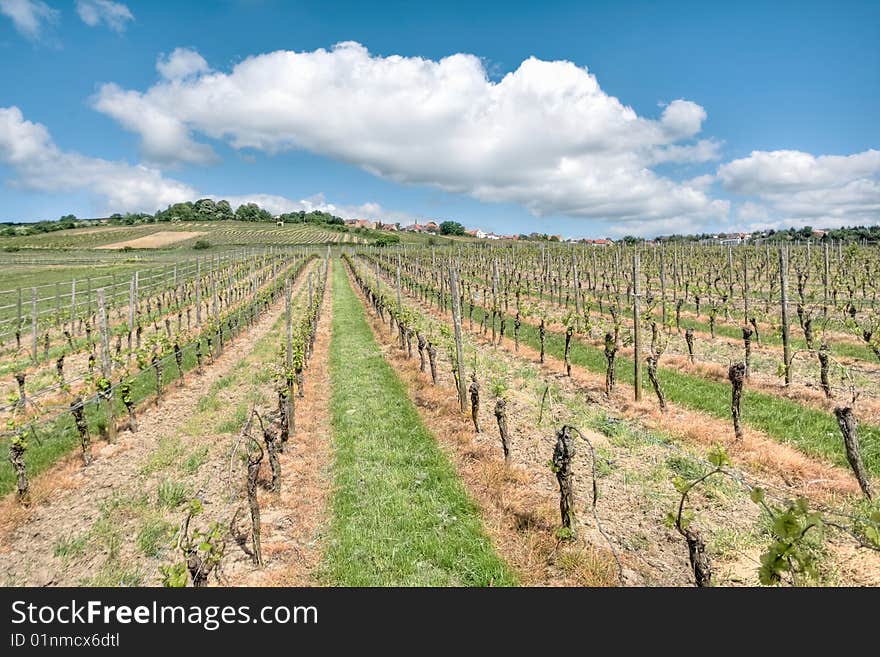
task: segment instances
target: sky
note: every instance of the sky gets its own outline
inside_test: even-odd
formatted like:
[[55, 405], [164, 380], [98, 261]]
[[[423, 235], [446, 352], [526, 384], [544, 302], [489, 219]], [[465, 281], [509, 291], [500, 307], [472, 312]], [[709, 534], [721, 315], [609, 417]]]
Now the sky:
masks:
[[175, 202], [206, 197], [259, 203], [274, 212], [323, 209], [345, 217], [401, 222], [450, 220], [504, 234], [534, 231], [571, 237], [616, 237], [880, 223], [880, 1], [860, 2], [583, 2], [342, 2], [226, 1], [0, 0], [0, 221], [34, 221], [69, 214], [87, 218], [129, 211], [153, 212]]

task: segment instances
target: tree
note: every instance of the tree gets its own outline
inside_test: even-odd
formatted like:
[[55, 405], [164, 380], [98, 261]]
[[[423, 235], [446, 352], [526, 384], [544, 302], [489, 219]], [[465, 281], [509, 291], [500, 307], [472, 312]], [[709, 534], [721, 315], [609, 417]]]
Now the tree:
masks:
[[399, 236], [391, 234], [381, 234], [374, 240], [373, 244], [376, 246], [387, 246], [392, 244], [396, 244], [400, 242]]
[[217, 214], [217, 204], [211, 199], [208, 198], [198, 199], [194, 205], [194, 209], [196, 217], [199, 220], [207, 221], [214, 220]]
[[255, 203], [247, 203], [239, 206], [235, 213], [235, 220], [253, 222], [269, 222], [274, 220], [272, 214], [263, 209]]
[[455, 235], [460, 236], [465, 234], [464, 226], [458, 222], [448, 220], [442, 222], [439, 227], [441, 235]]
[[234, 220], [235, 215], [228, 201], [224, 200], [221, 200], [216, 203], [215, 214], [217, 220], [226, 221]]

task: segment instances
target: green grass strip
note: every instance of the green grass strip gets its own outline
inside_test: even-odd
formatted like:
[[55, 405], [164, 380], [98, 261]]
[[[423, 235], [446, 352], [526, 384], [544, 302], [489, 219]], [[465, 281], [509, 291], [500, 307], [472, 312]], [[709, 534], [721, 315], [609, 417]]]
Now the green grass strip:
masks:
[[337, 260], [333, 269], [333, 315], [330, 366], [332, 387], [331, 412], [335, 448], [333, 514], [324, 568], [327, 581], [338, 586], [504, 586], [517, 584], [514, 574], [497, 555], [483, 530], [476, 506], [468, 496], [456, 472], [422, 422], [400, 379], [386, 362], [365, 318], [364, 309], [351, 287], [342, 262]]

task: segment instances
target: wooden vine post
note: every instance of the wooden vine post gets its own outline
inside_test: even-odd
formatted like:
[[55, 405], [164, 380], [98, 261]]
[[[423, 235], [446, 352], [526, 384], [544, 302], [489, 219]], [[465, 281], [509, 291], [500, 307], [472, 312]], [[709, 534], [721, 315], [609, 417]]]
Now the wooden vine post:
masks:
[[107, 425], [107, 436], [108, 442], [112, 443], [116, 441], [116, 425], [113, 406], [111, 376], [111, 365], [109, 341], [109, 330], [104, 287], [97, 290], [97, 297], [99, 317], [99, 328], [101, 336], [101, 352], [102, 386], [98, 387], [102, 406], [105, 410]]
[[222, 350], [222, 327], [220, 326], [219, 313], [219, 296], [216, 275], [213, 279], [213, 311], [215, 326], [216, 337], [215, 350], [215, 356], [219, 354]]
[[22, 308], [22, 290], [19, 286], [18, 290], [17, 301], [17, 321], [16, 325], [17, 347], [19, 350], [21, 347], [20, 340], [20, 336], [23, 323]]
[[661, 301], [662, 323], [664, 330], [667, 326], [666, 278], [665, 259], [665, 248], [661, 242], [659, 257], [661, 292]]
[[285, 375], [287, 389], [286, 398], [284, 401], [284, 413], [287, 423], [287, 436], [282, 435], [282, 448], [284, 443], [288, 438], [290, 433], [294, 431], [295, 427], [294, 404], [294, 378], [293, 373], [294, 365], [293, 361], [292, 300], [292, 283], [289, 277], [285, 285], [286, 321]]
[[[76, 326], [75, 322], [76, 318], [76, 279], [74, 278], [71, 282], [70, 305], [70, 326], [71, 334], [76, 335]], [[19, 319], [21, 314], [19, 308]]]
[[401, 285], [401, 256], [399, 252], [397, 254], [396, 283], [397, 306], [398, 316], [401, 316], [402, 310]]
[[781, 246], [779, 250], [779, 256], [781, 307], [781, 317], [782, 323], [781, 328], [783, 347], [784, 371], [785, 387], [789, 386], [791, 382], [791, 350], [789, 330], [789, 326], [787, 276], [788, 262], [787, 251], [785, 247]]
[[196, 322], [197, 326], [201, 326], [201, 274], [201, 259], [199, 258], [196, 263], [196, 279], [195, 283], [196, 303]]
[[826, 241], [823, 246], [823, 317], [827, 318], [829, 301], [829, 273], [830, 269], [829, 254], [829, 245]]
[[31, 308], [32, 352], [32, 357], [34, 362], [38, 362], [38, 318], [37, 295], [36, 287], [31, 287]]
[[640, 286], [640, 254], [636, 250], [633, 255], [633, 318], [634, 326], [633, 330], [634, 362], [634, 397], [635, 401], [641, 401], [642, 397], [641, 380], [642, 380], [641, 345], [641, 334], [640, 301], [641, 297]]
[[464, 375], [464, 363], [462, 341], [462, 323], [460, 301], [458, 293], [458, 285], [456, 268], [454, 263], [450, 260], [449, 267], [449, 276], [450, 292], [452, 299], [453, 323], [454, 328], [456, 381], [457, 385], [461, 413], [467, 413], [467, 388]]

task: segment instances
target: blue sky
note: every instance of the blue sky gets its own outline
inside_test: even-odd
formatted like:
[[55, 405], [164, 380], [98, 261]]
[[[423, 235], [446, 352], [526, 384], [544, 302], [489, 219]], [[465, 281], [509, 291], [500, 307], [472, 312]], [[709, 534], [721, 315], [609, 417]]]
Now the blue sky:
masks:
[[344, 215], [396, 219], [449, 218], [497, 232], [542, 232], [587, 236], [751, 229], [764, 227], [880, 223], [880, 2], [691, 2], [403, 3], [239, 1], [213, 2], [0, 0], [0, 221], [54, 218], [71, 211], [81, 217], [135, 209], [152, 211], [186, 195], [265, 200], [275, 210], [327, 206]]

